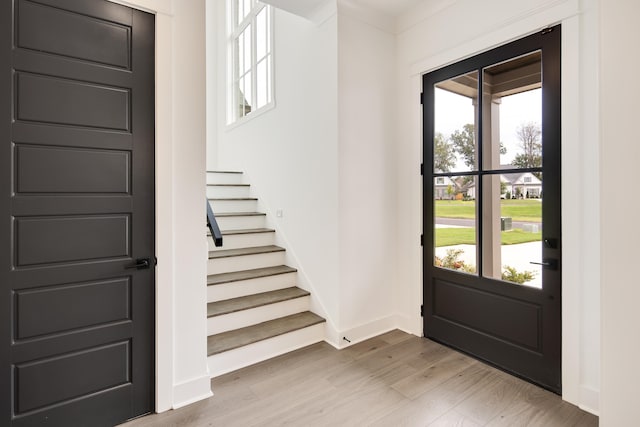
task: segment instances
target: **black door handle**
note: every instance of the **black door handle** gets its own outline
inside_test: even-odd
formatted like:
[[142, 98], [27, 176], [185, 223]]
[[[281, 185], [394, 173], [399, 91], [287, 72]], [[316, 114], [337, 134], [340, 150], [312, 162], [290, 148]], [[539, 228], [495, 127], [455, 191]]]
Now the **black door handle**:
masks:
[[124, 267], [127, 269], [135, 269], [140, 270], [145, 269], [149, 269], [151, 265], [150, 260], [149, 258], [140, 258], [136, 260], [136, 264], [130, 266]]
[[539, 265], [546, 267], [553, 270], [557, 270], [558, 266], [558, 260], [556, 259], [543, 259], [543, 261], [542, 262], [538, 262], [530, 261], [530, 264]]

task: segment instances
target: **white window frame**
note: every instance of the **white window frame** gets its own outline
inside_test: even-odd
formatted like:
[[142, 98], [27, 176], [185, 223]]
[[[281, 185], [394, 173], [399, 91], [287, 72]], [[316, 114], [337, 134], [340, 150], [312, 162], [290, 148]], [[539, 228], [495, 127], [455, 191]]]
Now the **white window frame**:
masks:
[[[257, 0], [249, 0], [251, 7], [249, 12], [239, 24], [237, 20], [237, 11], [238, 5], [242, 0], [227, 0], [228, 55], [227, 80], [227, 126], [232, 127], [238, 125], [271, 109], [275, 106], [274, 54], [273, 20], [274, 12], [272, 6], [264, 4]], [[240, 60], [237, 46], [240, 37], [250, 25], [250, 38], [251, 62], [249, 67], [241, 77], [239, 68]], [[267, 10], [267, 39], [268, 43], [266, 54], [263, 58], [257, 58], [257, 16], [266, 8]], [[266, 92], [267, 103], [255, 109], [258, 99], [258, 67], [263, 61], [267, 61], [267, 70], [268, 74]], [[239, 96], [247, 97], [239, 88], [239, 84], [242, 78], [250, 74], [250, 99], [246, 99], [247, 105], [251, 108], [250, 112], [241, 113], [244, 104]]]

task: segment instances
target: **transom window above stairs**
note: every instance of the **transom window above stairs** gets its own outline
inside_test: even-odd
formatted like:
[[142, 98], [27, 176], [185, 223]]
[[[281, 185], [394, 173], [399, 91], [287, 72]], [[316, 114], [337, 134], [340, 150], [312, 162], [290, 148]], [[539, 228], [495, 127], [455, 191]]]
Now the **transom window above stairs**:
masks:
[[273, 88], [273, 36], [272, 7], [255, 0], [227, 0], [229, 41], [228, 46], [228, 79], [229, 83], [227, 97], [227, 124], [232, 124], [254, 115], [259, 111], [263, 111], [274, 105]]

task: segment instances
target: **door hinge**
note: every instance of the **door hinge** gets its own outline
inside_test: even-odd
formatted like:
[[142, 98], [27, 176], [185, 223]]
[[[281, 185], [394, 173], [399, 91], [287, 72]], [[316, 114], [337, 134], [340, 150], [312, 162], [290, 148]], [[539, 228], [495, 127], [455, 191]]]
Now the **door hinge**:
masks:
[[420, 245], [423, 246], [424, 246], [424, 237], [422, 233], [420, 236]]
[[423, 176], [424, 174], [424, 163], [421, 163], [420, 168], [420, 175]]
[[420, 316], [423, 317], [424, 317], [424, 307], [422, 304], [420, 307]]
[[546, 28], [541, 31], [541, 35], [545, 35], [550, 33], [553, 32], [554, 28], [552, 27], [548, 27], [550, 28]]
[[424, 103], [424, 95], [422, 92], [420, 95], [420, 104], [423, 105]]

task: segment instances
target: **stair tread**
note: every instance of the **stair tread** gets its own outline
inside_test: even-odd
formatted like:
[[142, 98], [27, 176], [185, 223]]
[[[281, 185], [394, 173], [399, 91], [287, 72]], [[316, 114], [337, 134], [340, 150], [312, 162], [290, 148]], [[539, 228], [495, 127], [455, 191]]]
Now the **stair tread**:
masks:
[[265, 277], [297, 272], [297, 269], [284, 265], [279, 265], [281, 266], [269, 267], [247, 270], [211, 275], [207, 277], [207, 285], [218, 285], [228, 283]]
[[268, 233], [275, 232], [275, 230], [274, 229], [266, 228], [256, 228], [252, 229], [244, 229], [228, 230], [224, 230], [220, 232], [224, 235], [239, 235], [243, 234], [264, 233]]
[[245, 197], [223, 197], [219, 198], [210, 198], [207, 200], [212, 201], [255, 201], [259, 200], [257, 198]]
[[246, 216], [263, 216], [267, 215], [265, 213], [257, 212], [228, 212], [224, 213], [215, 213], [214, 215], [219, 218], [222, 217]]
[[277, 252], [282, 252], [286, 250], [281, 247], [274, 245], [267, 245], [269, 246], [250, 247], [244, 248], [223, 250], [217, 251], [209, 251], [209, 259], [225, 258], [230, 257], [249, 255], [261, 254]]
[[[256, 228], [252, 229], [240, 229], [222, 230], [221, 232], [223, 236], [234, 235], [252, 234], [263, 233], [268, 233], [275, 232], [275, 229], [263, 228]], [[211, 236], [211, 233], [207, 226], [207, 236]]]
[[261, 293], [220, 301], [212, 302], [207, 304], [207, 317], [213, 317], [268, 305], [308, 296], [310, 293], [297, 287], [288, 288]]
[[241, 347], [260, 341], [278, 336], [324, 322], [326, 320], [311, 312], [308, 311], [299, 313], [231, 331], [225, 332], [207, 337], [207, 348], [208, 356], [210, 356]]

